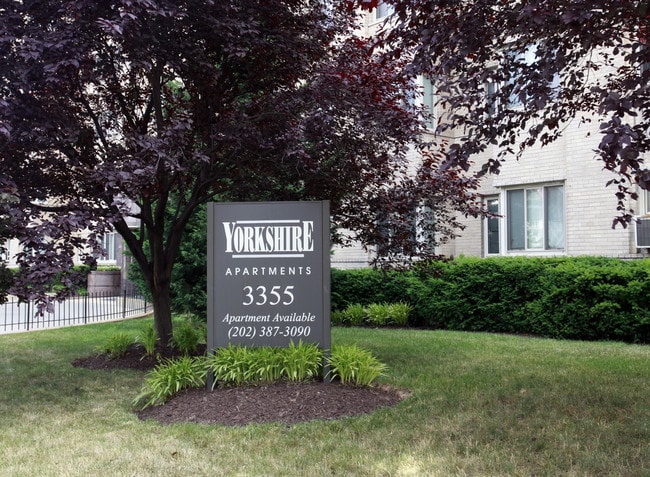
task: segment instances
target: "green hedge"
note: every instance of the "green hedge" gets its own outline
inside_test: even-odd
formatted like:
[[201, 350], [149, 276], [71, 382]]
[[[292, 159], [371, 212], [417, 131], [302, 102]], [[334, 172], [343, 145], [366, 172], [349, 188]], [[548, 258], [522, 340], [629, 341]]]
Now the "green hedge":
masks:
[[519, 258], [465, 258], [419, 266], [406, 272], [371, 270], [332, 270], [332, 310], [342, 310], [354, 303], [404, 302], [413, 306], [411, 325], [457, 330], [531, 334], [546, 337], [591, 340], [613, 340], [650, 343], [650, 260], [626, 261], [597, 257], [559, 258]]
[[0, 262], [0, 305], [6, 301], [6, 296], [11, 285], [12, 279], [12, 272], [8, 269], [2, 264]]

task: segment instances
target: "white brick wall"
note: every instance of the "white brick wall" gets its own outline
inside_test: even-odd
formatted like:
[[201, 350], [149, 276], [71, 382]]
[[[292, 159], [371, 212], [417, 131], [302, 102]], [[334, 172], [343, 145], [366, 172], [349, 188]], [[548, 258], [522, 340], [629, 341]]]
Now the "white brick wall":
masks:
[[[502, 211], [506, 189], [532, 185], [564, 184], [565, 228], [565, 250], [549, 252], [517, 252], [517, 254], [558, 255], [576, 256], [581, 255], [591, 255], [621, 257], [638, 257], [647, 255], [647, 250], [636, 250], [634, 243], [634, 224], [626, 228], [619, 225], [613, 230], [612, 225], [616, 212], [615, 186], [606, 187], [606, 182], [616, 177], [611, 173], [603, 170], [602, 163], [596, 160], [595, 149], [600, 141], [599, 120], [595, 118], [590, 124], [574, 119], [563, 125], [563, 136], [550, 145], [533, 149], [526, 152], [520, 161], [510, 157], [504, 164], [499, 175], [485, 177], [480, 192], [487, 196], [500, 194]], [[482, 219], [461, 219], [465, 226], [459, 237], [440, 247], [440, 252], [448, 256], [484, 256], [484, 225]], [[366, 255], [359, 247], [343, 251], [337, 251], [333, 257], [332, 264], [350, 259], [354, 267]], [[475, 159], [475, 164], [480, 165], [492, 155], [497, 155], [493, 149]], [[368, 15], [365, 34], [371, 34], [377, 26]], [[635, 201], [628, 205], [638, 214], [647, 212]], [[501, 242], [501, 255], [508, 255], [504, 238]], [[412, 153], [409, 157], [415, 166], [418, 161], [417, 156]], [[500, 233], [505, 235], [505, 220], [501, 220]], [[437, 111], [438, 117], [444, 117], [444, 111]], [[602, 69], [599, 74], [607, 74], [606, 70]]]

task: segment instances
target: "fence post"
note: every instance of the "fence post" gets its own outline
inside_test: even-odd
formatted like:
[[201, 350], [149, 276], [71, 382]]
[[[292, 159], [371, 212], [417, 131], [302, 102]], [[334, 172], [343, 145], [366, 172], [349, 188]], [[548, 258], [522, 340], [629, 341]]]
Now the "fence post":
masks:
[[122, 317], [123, 319], [126, 318], [127, 304], [127, 293], [126, 289], [124, 289], [123, 294], [123, 310]]
[[28, 332], [30, 328], [30, 322], [31, 304], [31, 300], [28, 300], [27, 303], [26, 323], [26, 328]]
[[83, 314], [84, 324], [87, 324], [88, 310], [88, 298], [89, 294], [87, 292], [84, 296], [84, 300], [83, 305], [84, 310]]

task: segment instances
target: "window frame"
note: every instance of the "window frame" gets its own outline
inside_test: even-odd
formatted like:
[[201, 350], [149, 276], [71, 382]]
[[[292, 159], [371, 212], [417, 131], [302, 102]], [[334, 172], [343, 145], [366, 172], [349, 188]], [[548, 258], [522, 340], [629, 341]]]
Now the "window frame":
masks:
[[438, 124], [438, 117], [436, 107], [436, 94], [434, 84], [428, 76], [422, 74], [422, 92], [421, 103], [424, 109], [429, 115], [426, 122], [426, 126], [429, 131], [436, 131]]
[[[498, 256], [502, 254], [502, 222], [503, 218], [502, 211], [502, 197], [498, 194], [493, 195], [486, 195], [483, 200], [486, 210], [491, 213], [493, 213], [497, 216], [491, 217], [485, 217], [483, 223], [483, 244], [484, 256]], [[496, 243], [497, 251], [490, 251], [491, 245], [495, 243], [490, 241], [491, 227], [496, 227]], [[496, 210], [490, 210], [490, 202], [496, 202]]]
[[[505, 199], [503, 203], [505, 207], [505, 250], [509, 253], [566, 253], [566, 189], [564, 183], [543, 183], [508, 188], [504, 191]], [[561, 219], [562, 247], [552, 247], [550, 235], [551, 223], [558, 223], [558, 220], [552, 221], [552, 215], [550, 208], [549, 190], [561, 188]], [[533, 225], [529, 216], [536, 211], [531, 211], [531, 204], [528, 199], [533, 195], [530, 191], [541, 191], [541, 202], [538, 206], [537, 212], [541, 212], [541, 230], [537, 235], [541, 235], [542, 247], [531, 246]], [[511, 199], [515, 192], [523, 192], [523, 202], [518, 209], [518, 214], [524, 213], [520, 225], [514, 223], [514, 210]], [[518, 227], [523, 226], [523, 247], [513, 248], [514, 231], [520, 234], [521, 230], [513, 231], [513, 225]], [[518, 218], [522, 218], [521, 214]]]
[[[117, 258], [118, 236], [117, 232], [106, 232], [102, 237], [102, 248], [106, 254], [106, 256], [100, 255], [102, 256], [97, 257], [97, 262], [101, 264], [117, 264]], [[110, 243], [106, 241], [109, 239]]]
[[379, 1], [377, 5], [373, 11], [373, 21], [376, 22], [382, 21], [391, 15], [394, 11], [394, 5], [381, 1]]

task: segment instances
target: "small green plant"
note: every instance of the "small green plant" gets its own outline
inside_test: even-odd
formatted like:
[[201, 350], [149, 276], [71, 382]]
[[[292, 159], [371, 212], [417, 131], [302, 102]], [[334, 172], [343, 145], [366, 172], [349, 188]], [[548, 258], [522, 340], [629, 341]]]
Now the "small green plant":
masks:
[[267, 383], [271, 383], [279, 381], [282, 377], [284, 357], [281, 348], [265, 347], [248, 349], [251, 355], [249, 361], [249, 366], [247, 374], [247, 381], [259, 381]]
[[196, 357], [184, 356], [179, 358], [168, 360], [156, 366], [146, 378], [145, 383], [141, 392], [134, 401], [134, 406], [143, 409], [150, 406], [163, 404], [176, 393], [188, 388], [206, 386], [207, 369], [204, 357]]
[[101, 266], [97, 266], [96, 271], [101, 271], [99, 272], [106, 271], [120, 271], [121, 269], [121, 267], [116, 265], [99, 265]]
[[331, 354], [328, 359], [328, 363], [330, 367], [330, 375], [332, 379], [338, 379], [344, 384], [354, 384], [360, 386], [368, 386], [372, 384], [377, 377], [384, 375], [387, 366], [378, 360], [368, 351], [355, 345], [341, 345], [332, 347]]
[[322, 365], [323, 356], [321, 351], [316, 344], [306, 344], [301, 341], [296, 346], [292, 341], [288, 348], [282, 348], [283, 362], [282, 375], [291, 381], [298, 382], [313, 379], [319, 376]]
[[180, 324], [175, 326], [172, 339], [173, 345], [181, 351], [185, 355], [193, 355], [197, 353], [198, 345], [201, 340], [201, 331], [197, 329], [191, 321], [185, 321]]
[[144, 326], [136, 338], [136, 342], [142, 346], [145, 350], [145, 356], [154, 356], [155, 352], [155, 347], [158, 340], [157, 333], [152, 322]]
[[390, 310], [389, 305], [385, 304], [372, 303], [366, 307], [367, 321], [370, 324], [377, 326], [383, 326], [387, 325], [390, 321]]
[[409, 303], [399, 302], [397, 303], [393, 303], [388, 305], [389, 310], [388, 310], [392, 324], [399, 326], [406, 326], [408, 325], [410, 313], [413, 311], [413, 307]]
[[343, 312], [346, 320], [351, 326], [358, 326], [363, 325], [365, 321], [367, 316], [365, 307], [360, 304], [352, 304], [347, 306]]
[[104, 345], [103, 350], [109, 357], [111, 359], [121, 358], [125, 356], [129, 346], [135, 341], [129, 334], [121, 332], [123, 333], [117, 333], [113, 335], [108, 339]]
[[213, 375], [213, 388], [219, 382], [229, 385], [243, 385], [250, 377], [251, 353], [246, 347], [229, 345], [228, 347], [218, 349], [208, 357], [207, 362], [208, 369]]
[[344, 311], [340, 310], [333, 310], [331, 313], [331, 324], [334, 325], [344, 325], [348, 322], [347, 321]]
[[270, 347], [248, 348], [241, 346], [231, 346], [217, 350], [207, 358], [207, 367], [214, 377], [213, 388], [218, 382], [228, 385], [256, 384], [262, 382], [268, 383], [277, 382], [283, 379], [295, 382], [306, 381], [318, 377], [321, 373], [323, 354], [316, 344], [306, 344], [299, 342], [297, 346], [293, 342], [286, 348], [274, 348]]

